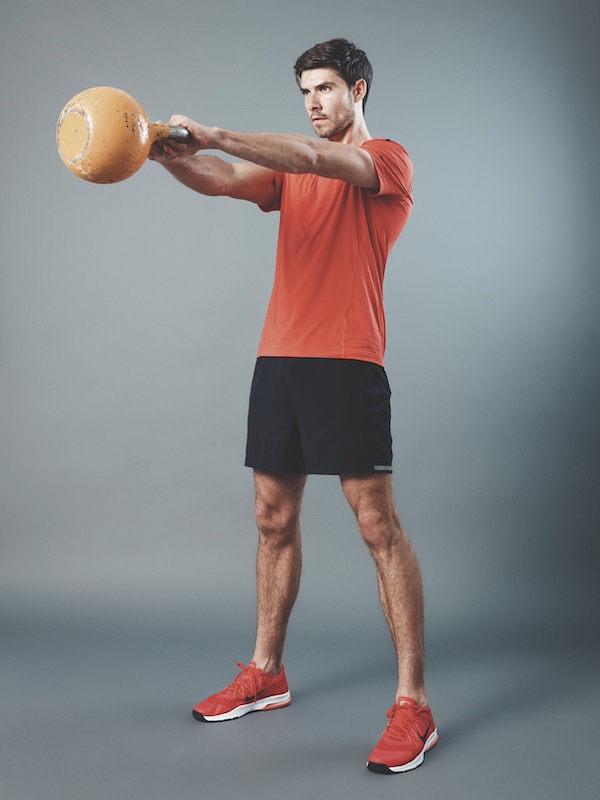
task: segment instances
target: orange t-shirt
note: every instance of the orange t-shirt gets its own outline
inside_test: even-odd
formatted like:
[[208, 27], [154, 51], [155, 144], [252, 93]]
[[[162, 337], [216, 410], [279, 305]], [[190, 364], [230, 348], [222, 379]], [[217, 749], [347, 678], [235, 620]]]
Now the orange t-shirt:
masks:
[[382, 365], [385, 347], [385, 318], [383, 304], [383, 283], [387, 257], [404, 226], [412, 208], [412, 164], [404, 148], [388, 139], [372, 139], [361, 145], [373, 158], [380, 184], [378, 191], [365, 190], [338, 179], [329, 179], [310, 174], [276, 173], [276, 195], [274, 203], [263, 211], [281, 210], [275, 278], [257, 356], [334, 358], [362, 360]]

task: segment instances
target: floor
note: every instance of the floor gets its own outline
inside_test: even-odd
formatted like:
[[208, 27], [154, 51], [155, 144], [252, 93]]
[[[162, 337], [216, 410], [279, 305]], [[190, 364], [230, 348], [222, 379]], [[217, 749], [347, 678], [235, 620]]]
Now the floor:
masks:
[[565, 633], [540, 624], [508, 630], [499, 625], [473, 625], [471, 629], [431, 631], [428, 638], [428, 694], [440, 733], [440, 742], [418, 770], [397, 777], [372, 774], [364, 768], [365, 758], [383, 729], [394, 689], [393, 655], [383, 626], [316, 628], [300, 615], [287, 642], [286, 667], [294, 700], [289, 707], [211, 726], [194, 721], [190, 712], [194, 703], [228, 683], [236, 672], [235, 661], [246, 656], [250, 646], [249, 634], [235, 618], [212, 628], [167, 615], [157, 622], [79, 613], [47, 614], [41, 613], [15, 614], [2, 625], [2, 695], [0, 766], [1, 800], [124, 800], [284, 798], [294, 800], [408, 797], [412, 800], [525, 797], [529, 800], [596, 800], [600, 793], [600, 738], [589, 709], [600, 709], [598, 632], [584, 626]]

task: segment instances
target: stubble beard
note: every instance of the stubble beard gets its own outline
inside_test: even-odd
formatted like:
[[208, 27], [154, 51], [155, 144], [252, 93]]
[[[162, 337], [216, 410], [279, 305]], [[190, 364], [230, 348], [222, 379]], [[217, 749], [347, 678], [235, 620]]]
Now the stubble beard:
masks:
[[330, 139], [343, 133], [353, 122], [355, 115], [354, 108], [350, 105], [341, 118], [333, 119], [334, 120], [327, 118], [328, 124], [319, 130], [313, 126], [318, 137], [325, 139]]

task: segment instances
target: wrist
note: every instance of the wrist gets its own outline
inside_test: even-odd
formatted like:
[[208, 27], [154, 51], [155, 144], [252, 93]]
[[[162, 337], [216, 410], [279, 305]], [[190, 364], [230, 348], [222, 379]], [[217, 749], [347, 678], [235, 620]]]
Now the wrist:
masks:
[[207, 144], [206, 149], [212, 149], [226, 152], [227, 140], [227, 130], [214, 126], [206, 128], [207, 134], [206, 133]]
[[161, 159], [160, 162], [165, 169], [175, 176], [177, 176], [186, 172], [191, 168], [193, 162], [194, 156], [185, 153], [180, 154], [174, 154], [168, 157]]

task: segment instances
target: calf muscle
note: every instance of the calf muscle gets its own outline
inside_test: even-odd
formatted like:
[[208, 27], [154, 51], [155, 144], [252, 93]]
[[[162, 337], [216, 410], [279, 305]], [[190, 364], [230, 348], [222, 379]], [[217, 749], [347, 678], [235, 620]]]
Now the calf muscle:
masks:
[[401, 525], [394, 501], [390, 475], [380, 476], [342, 476], [342, 488], [355, 514], [360, 532], [370, 551], [376, 565], [380, 602], [394, 642], [398, 660], [398, 696], [412, 697], [419, 704], [426, 705], [424, 680], [423, 605], [423, 593], [420, 569], [412, 546]]
[[285, 639], [289, 618], [299, 590], [302, 561], [301, 542], [299, 520], [301, 500], [306, 476], [273, 476], [265, 473], [255, 472], [256, 501], [255, 506], [256, 519], [259, 532], [256, 573], [257, 581], [257, 626], [256, 643], [253, 660], [259, 668], [274, 675], [281, 669]]

